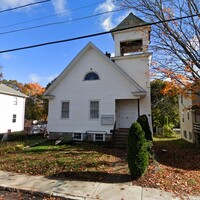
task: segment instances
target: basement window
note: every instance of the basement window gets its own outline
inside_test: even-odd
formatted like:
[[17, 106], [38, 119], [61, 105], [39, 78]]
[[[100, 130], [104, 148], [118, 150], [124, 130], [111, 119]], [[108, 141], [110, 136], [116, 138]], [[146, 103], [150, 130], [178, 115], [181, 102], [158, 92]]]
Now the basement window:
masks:
[[82, 141], [83, 140], [83, 136], [82, 133], [73, 133], [73, 139], [77, 141]]
[[97, 133], [95, 133], [94, 136], [94, 141], [105, 141], [105, 134]]
[[129, 41], [121, 42], [120, 44], [120, 48], [121, 54], [122, 56], [126, 54], [134, 53], [135, 52], [139, 52], [143, 51], [142, 43], [142, 39], [138, 39], [140, 40]]

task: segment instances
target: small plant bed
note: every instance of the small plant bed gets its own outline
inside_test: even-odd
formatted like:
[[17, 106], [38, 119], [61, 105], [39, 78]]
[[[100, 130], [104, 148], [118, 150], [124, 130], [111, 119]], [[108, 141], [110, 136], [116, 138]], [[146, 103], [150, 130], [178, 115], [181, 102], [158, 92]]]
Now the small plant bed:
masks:
[[133, 182], [133, 184], [139, 185], [145, 187], [158, 188], [170, 192], [172, 192], [181, 197], [189, 195], [200, 195], [200, 148], [181, 139], [177, 138], [168, 139], [164, 138], [155, 138], [153, 148], [156, 154], [156, 161], [151, 160], [151, 163], [148, 168], [148, 171], [145, 176]]

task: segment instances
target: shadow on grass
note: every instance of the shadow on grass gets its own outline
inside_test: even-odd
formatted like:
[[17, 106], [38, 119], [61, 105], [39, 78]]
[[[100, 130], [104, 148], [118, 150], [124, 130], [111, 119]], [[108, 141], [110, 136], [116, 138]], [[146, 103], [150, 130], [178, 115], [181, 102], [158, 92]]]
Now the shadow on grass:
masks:
[[46, 178], [53, 179], [57, 179], [79, 181], [88, 181], [95, 182], [112, 183], [119, 183], [130, 182], [131, 180], [131, 179], [130, 175], [126, 174], [115, 174], [103, 172], [62, 172], [54, 174]]
[[160, 139], [162, 140], [154, 141], [153, 149], [155, 150], [156, 158], [157, 159], [159, 163], [164, 164], [164, 165], [173, 167], [186, 170], [200, 170], [200, 147], [197, 146], [193, 144], [187, 142], [181, 139], [165, 140]]
[[30, 152], [36, 153], [40, 153], [48, 151], [67, 151], [66, 154], [77, 154], [84, 153], [91, 154], [94, 152], [98, 152], [98, 153], [110, 155], [115, 156], [119, 158], [126, 159], [126, 154], [127, 156], [126, 149], [114, 148], [112, 148], [112, 145], [108, 143], [105, 144], [101, 143], [82, 142], [75, 142], [68, 144], [55, 145], [55, 141], [50, 140], [48, 141], [47, 141], [37, 145], [34, 147], [26, 150], [27, 153], [32, 153]]

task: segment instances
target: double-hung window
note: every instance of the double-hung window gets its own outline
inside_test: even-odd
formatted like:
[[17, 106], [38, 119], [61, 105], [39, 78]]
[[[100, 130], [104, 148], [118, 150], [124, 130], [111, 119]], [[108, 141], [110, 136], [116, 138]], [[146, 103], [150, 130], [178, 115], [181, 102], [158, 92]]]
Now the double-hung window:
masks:
[[17, 115], [15, 114], [13, 114], [12, 122], [15, 123], [16, 123]]
[[17, 97], [14, 97], [14, 99], [13, 104], [16, 105], [17, 105]]
[[68, 119], [69, 117], [69, 101], [63, 101], [61, 107], [61, 118], [64, 119]]
[[99, 119], [99, 101], [90, 101], [90, 119]]

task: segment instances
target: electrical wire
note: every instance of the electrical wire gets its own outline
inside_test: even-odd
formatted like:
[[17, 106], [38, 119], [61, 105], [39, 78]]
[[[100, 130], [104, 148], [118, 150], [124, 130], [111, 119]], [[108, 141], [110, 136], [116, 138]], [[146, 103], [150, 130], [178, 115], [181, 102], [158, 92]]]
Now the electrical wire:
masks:
[[26, 7], [38, 4], [45, 3], [50, 1], [52, 0], [44, 0], [42, 1], [37, 2], [26, 4], [21, 6], [15, 7], [8, 9], [4, 10], [0, 10], [0, 13], [4, 13], [5, 12], [14, 10]]
[[2, 35], [18, 32], [25, 31], [27, 30], [40, 28], [49, 26], [58, 25], [70, 22], [82, 20], [90, 18], [95, 17], [106, 14], [115, 12], [124, 11], [122, 10], [126, 10], [129, 8], [125, 8], [116, 10], [110, 11], [108, 11], [100, 13], [95, 14], [93, 15], [77, 18], [69, 20], [58, 22], [51, 23], [39, 25], [38, 26], [34, 26], [20, 29], [12, 30], [10, 31], [0, 32], [0, 35]]
[[118, 32], [135, 28], [138, 28], [148, 26], [154, 25], [167, 22], [180, 20], [181, 19], [185, 19], [198, 16], [199, 17], [200, 17], [200, 13], [196, 14], [187, 16], [180, 17], [164, 20], [150, 23], [146, 23], [141, 25], [133, 26], [125, 28], [114, 30], [108, 31], [92, 34], [76, 37], [62, 40], [54, 41], [43, 43], [27, 46], [16, 48], [4, 50], [0, 51], [0, 54], [3, 53], [11, 52], [16, 51], [28, 49], [33, 48], [44, 46], [55, 44], [67, 42], [77, 40], [83, 39], [87, 38], [92, 37], [103, 35], [111, 33], [111, 34], [117, 32]]
[[0, 28], [1, 29], [7, 28], [15, 26], [22, 24], [28, 23], [31, 22], [40, 20], [48, 18], [57, 16], [67, 14], [65, 13], [69, 13], [79, 10], [93, 6], [103, 2], [105, 1], [99, 1], [99, 2], [91, 4], [77, 8], [73, 9], [72, 10], [59, 13], [51, 15], [44, 16], [39, 18], [37, 18], [30, 20], [25, 21], [13, 24], [1, 27]]

